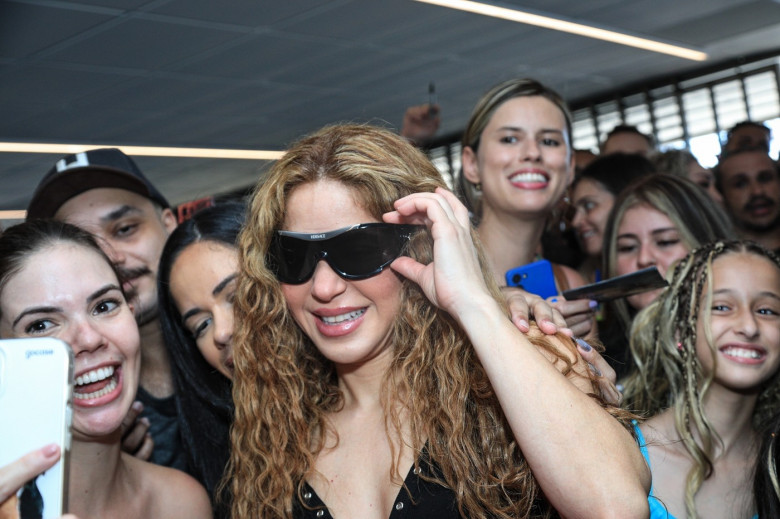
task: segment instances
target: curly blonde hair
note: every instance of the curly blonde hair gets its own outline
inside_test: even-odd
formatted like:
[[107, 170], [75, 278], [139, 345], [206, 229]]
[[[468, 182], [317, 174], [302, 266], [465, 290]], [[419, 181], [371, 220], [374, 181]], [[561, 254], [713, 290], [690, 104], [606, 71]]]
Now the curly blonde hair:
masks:
[[[624, 406], [647, 417], [653, 416], [670, 407], [674, 408], [675, 428], [686, 449], [695, 462], [686, 479], [685, 500], [687, 517], [698, 517], [693, 499], [703, 483], [712, 473], [714, 449], [718, 436], [703, 410], [703, 399], [714, 378], [717, 365], [716, 349], [710, 333], [710, 311], [705, 311], [703, 316], [706, 341], [712, 353], [714, 365], [710, 373], [705, 373], [696, 352], [697, 334], [697, 323], [702, 309], [711, 308], [713, 284], [712, 265], [717, 258], [730, 253], [747, 253], [766, 258], [780, 270], [780, 259], [772, 252], [753, 242], [734, 240], [709, 243], [695, 250], [677, 264], [673, 272], [669, 287], [653, 302], [637, 314], [631, 330], [630, 347], [636, 367], [625, 381]], [[780, 371], [773, 376], [759, 396], [753, 414], [753, 424], [756, 429], [763, 429], [780, 402]], [[694, 431], [701, 438], [700, 443], [696, 441]]]
[[[235, 420], [231, 434], [232, 452], [226, 479], [234, 495], [233, 517], [291, 518], [307, 476], [311, 475], [327, 434], [335, 433], [325, 417], [341, 409], [343, 400], [333, 364], [321, 355], [289, 313], [279, 283], [267, 266], [266, 257], [272, 235], [282, 224], [289, 195], [298, 185], [325, 180], [337, 181], [354, 190], [356, 202], [379, 221], [397, 199], [415, 192], [430, 192], [445, 185], [438, 172], [421, 152], [387, 130], [361, 125], [329, 126], [295, 144], [273, 167], [253, 195], [246, 226], [239, 239], [241, 275], [235, 303], [237, 329], [234, 336], [234, 380]], [[514, 438], [486, 374], [464, 332], [448, 314], [432, 305], [415, 283], [402, 279], [401, 309], [391, 331], [392, 361], [383, 383], [381, 401], [388, 418], [388, 435], [392, 445], [408, 444], [418, 457], [425, 447], [429, 459], [440, 469], [441, 483], [455, 492], [460, 514], [473, 517], [525, 517], [551, 514], [550, 507], [542, 502], [540, 490]], [[424, 263], [432, 260], [432, 239], [426, 231], [413, 237], [406, 254]], [[390, 476], [400, 484], [398, 452], [394, 452]], [[402, 435], [401, 414], [413, 417], [408, 438]], [[496, 300], [503, 300], [490, 275], [484, 276]], [[544, 338], [538, 338], [539, 346], [560, 357]], [[478, 246], [483, 272], [488, 272], [483, 254]]]

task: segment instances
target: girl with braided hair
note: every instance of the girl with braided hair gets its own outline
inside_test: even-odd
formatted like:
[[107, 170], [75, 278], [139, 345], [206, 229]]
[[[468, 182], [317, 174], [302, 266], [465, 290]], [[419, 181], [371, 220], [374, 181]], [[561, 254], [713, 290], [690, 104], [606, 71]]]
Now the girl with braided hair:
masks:
[[653, 473], [653, 486], [650, 499], [652, 518], [754, 518], [756, 507], [752, 486], [761, 432], [780, 401], [780, 258], [757, 244], [745, 240], [709, 243], [692, 252], [675, 267], [669, 287], [653, 302], [636, 316], [632, 329], [630, 346], [637, 368], [626, 380], [625, 395], [627, 408], [653, 416], [638, 428], [640, 443]]

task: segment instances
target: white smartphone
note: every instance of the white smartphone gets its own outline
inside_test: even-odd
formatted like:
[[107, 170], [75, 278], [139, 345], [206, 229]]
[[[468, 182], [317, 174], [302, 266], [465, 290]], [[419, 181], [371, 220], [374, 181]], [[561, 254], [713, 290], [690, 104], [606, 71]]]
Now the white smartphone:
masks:
[[67, 509], [68, 462], [70, 447], [70, 430], [72, 414], [73, 355], [69, 346], [61, 340], [50, 338], [0, 339], [0, 466], [4, 466], [31, 451], [55, 442], [60, 446], [62, 454], [60, 461], [51, 468], [29, 482], [5, 503], [0, 518], [41, 519], [60, 517]]

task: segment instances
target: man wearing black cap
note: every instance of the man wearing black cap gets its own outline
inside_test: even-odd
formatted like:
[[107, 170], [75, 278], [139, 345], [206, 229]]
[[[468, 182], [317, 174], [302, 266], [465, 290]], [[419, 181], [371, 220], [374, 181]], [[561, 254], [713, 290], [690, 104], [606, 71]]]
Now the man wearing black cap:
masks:
[[160, 256], [167, 237], [178, 223], [167, 201], [142, 173], [132, 159], [117, 149], [104, 148], [67, 156], [57, 162], [41, 181], [35, 191], [27, 211], [27, 219], [52, 218], [76, 225], [94, 234], [105, 251], [116, 265], [123, 280], [125, 292], [136, 296], [132, 299], [141, 337], [142, 366], [137, 398], [144, 406], [142, 416], [147, 417], [154, 446], [150, 462], [186, 470], [186, 460], [181, 449], [173, 395], [174, 390], [169, 357], [163, 342], [158, 320], [156, 278]]

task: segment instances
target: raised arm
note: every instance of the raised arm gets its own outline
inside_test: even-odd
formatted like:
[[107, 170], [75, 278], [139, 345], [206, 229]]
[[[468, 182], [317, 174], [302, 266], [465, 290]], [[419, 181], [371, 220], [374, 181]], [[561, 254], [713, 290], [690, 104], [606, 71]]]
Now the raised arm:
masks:
[[[439, 189], [434, 193], [419, 193], [397, 200], [394, 211], [385, 215], [385, 221], [393, 223], [414, 223], [428, 225], [434, 241], [434, 261], [425, 266], [408, 257], [401, 257], [391, 265], [394, 270], [419, 284], [431, 301], [452, 315], [468, 334], [477, 354], [487, 373], [518, 443], [548, 499], [564, 517], [614, 517], [627, 518], [648, 516], [647, 494], [650, 486], [650, 475], [636, 444], [628, 431], [593, 400], [568, 381], [528, 338], [515, 327], [487, 289], [472, 241], [467, 210], [451, 192]], [[554, 337], [546, 340], [562, 340]]]

